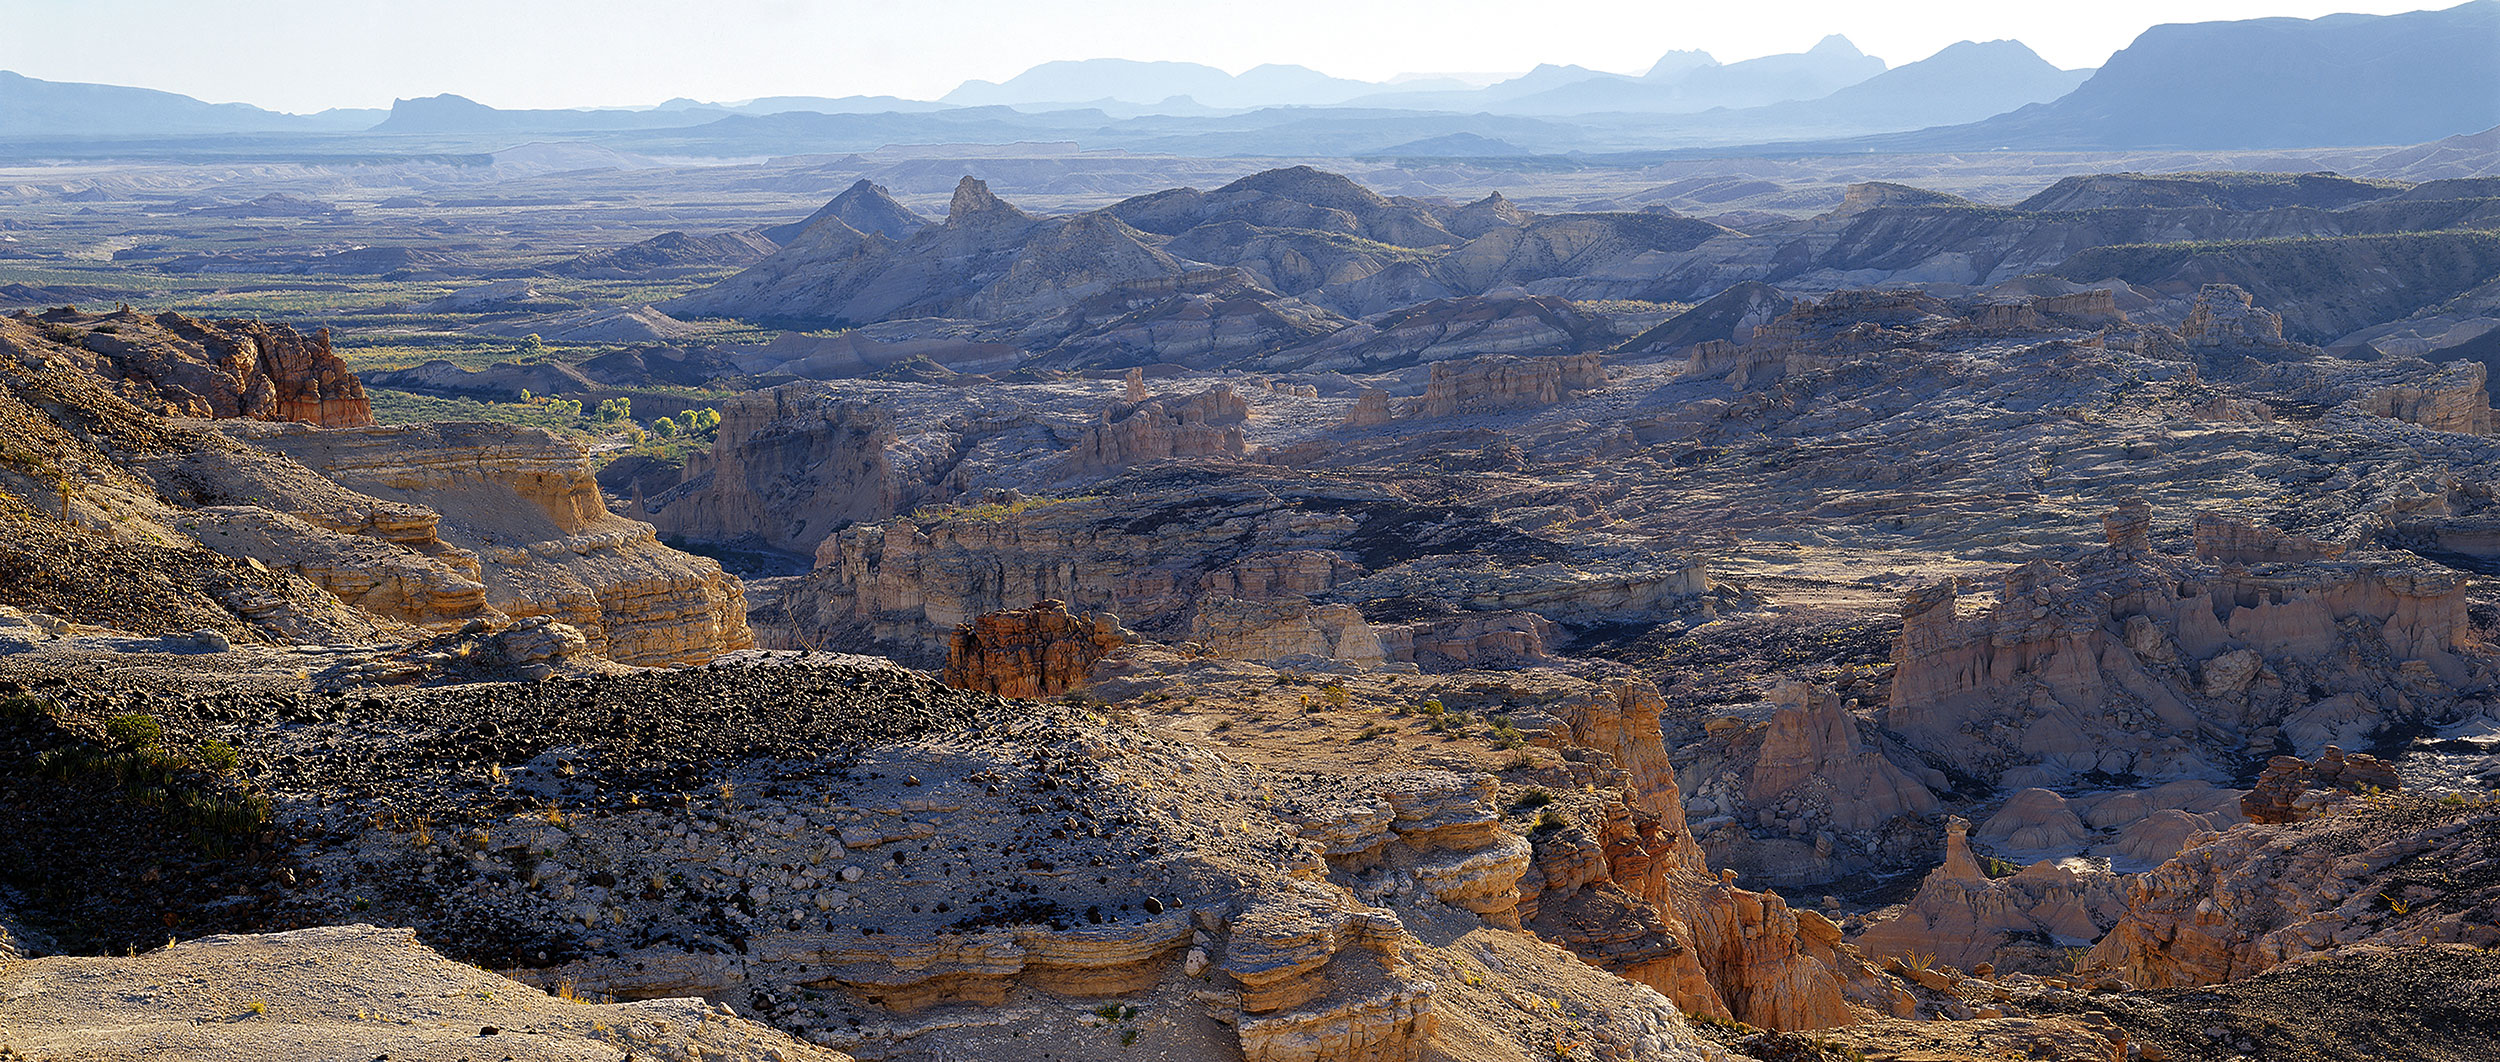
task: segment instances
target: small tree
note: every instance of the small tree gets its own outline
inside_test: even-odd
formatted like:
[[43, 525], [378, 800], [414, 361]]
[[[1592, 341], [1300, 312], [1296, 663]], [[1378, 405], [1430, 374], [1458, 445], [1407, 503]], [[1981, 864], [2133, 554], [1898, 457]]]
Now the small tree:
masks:
[[544, 343], [540, 335], [536, 333], [531, 333], [522, 337], [516, 349], [516, 353], [523, 359], [534, 359], [545, 356], [546, 351]]
[[654, 422], [652, 426], [652, 433], [662, 438], [673, 438], [680, 434], [680, 426], [675, 420], [669, 417], [663, 416]]

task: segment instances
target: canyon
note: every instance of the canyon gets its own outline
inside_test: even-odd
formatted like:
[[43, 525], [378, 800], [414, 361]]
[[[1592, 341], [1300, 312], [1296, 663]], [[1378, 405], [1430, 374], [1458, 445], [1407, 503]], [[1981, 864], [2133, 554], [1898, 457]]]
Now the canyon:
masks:
[[[1, 167], [0, 315], [0, 807], [0, 1059], [56, 1057], [1035, 1058], [1389, 1062], [2477, 1058], [2500, 1033], [2485, 987], [2500, 968], [2500, 482], [2489, 343], [2500, 159], [2489, 138], [2323, 153], [1660, 156], [1201, 157], [966, 142], [688, 162], [667, 112], [615, 111], [612, 129], [478, 154], [89, 175]], [[406, 105], [394, 143], [454, 151], [459, 100]], [[957, 107], [968, 137], [1041, 119]], [[726, 112], [711, 137], [802, 119]]]

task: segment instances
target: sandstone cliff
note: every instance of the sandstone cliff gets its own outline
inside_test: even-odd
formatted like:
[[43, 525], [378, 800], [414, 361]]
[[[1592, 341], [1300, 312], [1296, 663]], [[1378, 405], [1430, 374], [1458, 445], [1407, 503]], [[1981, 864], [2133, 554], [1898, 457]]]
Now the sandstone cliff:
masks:
[[1130, 639], [1113, 615], [1075, 616], [1061, 602], [1044, 601], [1031, 608], [990, 613], [957, 628], [949, 644], [941, 679], [946, 685], [1012, 697], [1052, 697], [1084, 684], [1095, 662]]
[[1414, 413], [1431, 419], [1462, 414], [1552, 405], [1573, 394], [1603, 387], [1607, 379], [1598, 355], [1586, 354], [1555, 358], [1480, 358], [1463, 363], [1437, 362], [1432, 365], [1430, 381]]
[[1817, 915], [1792, 911], [1777, 894], [1736, 889], [1734, 874], [1711, 871], [1688, 828], [1657, 721], [1662, 704], [1654, 687], [1633, 680], [1616, 684], [1598, 697], [1573, 697], [1548, 708], [1560, 718], [1552, 739], [1600, 752], [1626, 776], [1621, 803], [1608, 804], [1595, 822], [1553, 830], [1538, 838], [1537, 863], [1524, 887], [1533, 899], [1522, 906], [1529, 925], [1597, 963], [1658, 988], [1695, 1013], [1726, 1015], [1776, 1029], [1813, 1029], [1853, 1023], [1850, 996], [1871, 1004], [1888, 994], [1879, 975], [1859, 961]]

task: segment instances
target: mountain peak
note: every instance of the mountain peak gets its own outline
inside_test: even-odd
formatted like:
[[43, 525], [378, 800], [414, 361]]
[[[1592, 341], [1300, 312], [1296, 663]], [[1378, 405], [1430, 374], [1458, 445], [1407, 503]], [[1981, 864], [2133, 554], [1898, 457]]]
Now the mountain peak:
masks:
[[1819, 41], [1806, 54], [1841, 56], [1859, 56], [1864, 54], [1843, 34], [1830, 34]]
[[1680, 77], [1695, 70], [1722, 65], [1706, 51], [1695, 49], [1669, 51], [1661, 56], [1643, 76], [1647, 80], [1666, 80]]
[[967, 175], [959, 183], [950, 201], [947, 222], [950, 226], [985, 215], [998, 215], [1029, 219], [1029, 215], [1001, 199], [991, 192], [984, 181]]

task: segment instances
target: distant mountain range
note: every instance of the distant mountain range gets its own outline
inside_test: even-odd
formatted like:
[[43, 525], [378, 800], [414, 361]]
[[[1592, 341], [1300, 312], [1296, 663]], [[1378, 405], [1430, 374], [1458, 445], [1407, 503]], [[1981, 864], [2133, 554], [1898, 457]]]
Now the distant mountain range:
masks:
[[2312, 20], [2282, 18], [2157, 26], [2147, 30], [2073, 91], [2055, 99], [1968, 124], [1854, 141], [1853, 150], [1960, 150], [2000, 148], [2249, 148], [2408, 144], [2500, 126], [2500, 0], [2475, 0], [2449, 9], [2384, 16], [2334, 15]]
[[2154, 26], [2097, 71], [2061, 71], [2018, 41], [1960, 42], [1920, 61], [1893, 68], [1835, 34], [1806, 51], [1723, 64], [1702, 51], [1669, 52], [1639, 77], [1553, 64], [1480, 88], [1450, 78], [1373, 82], [1336, 78], [1302, 66], [1266, 65], [1236, 75], [1201, 64], [1103, 59], [1046, 63], [1002, 82], [969, 81], [936, 102], [881, 96], [775, 97], [722, 105], [680, 98], [649, 109], [501, 110], [453, 94], [397, 101], [389, 112], [341, 110], [298, 116], [144, 89], [42, 81], [0, 71], [0, 138], [378, 133], [488, 139], [516, 135], [595, 141], [625, 151], [714, 154], [872, 150], [890, 144], [1061, 142], [1088, 148], [1199, 154], [1480, 157], [1768, 146], [1775, 150], [1915, 151], [1992, 149], [2259, 148], [2423, 142], [2500, 125], [2500, 0], [2475, 0], [2448, 10]]
[[384, 117], [384, 112], [369, 110], [332, 110], [313, 115], [282, 114], [243, 104], [212, 104], [178, 94], [134, 87], [44, 81], [0, 70], [0, 137], [139, 135], [295, 131], [350, 131], [369, 127]]

